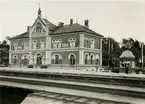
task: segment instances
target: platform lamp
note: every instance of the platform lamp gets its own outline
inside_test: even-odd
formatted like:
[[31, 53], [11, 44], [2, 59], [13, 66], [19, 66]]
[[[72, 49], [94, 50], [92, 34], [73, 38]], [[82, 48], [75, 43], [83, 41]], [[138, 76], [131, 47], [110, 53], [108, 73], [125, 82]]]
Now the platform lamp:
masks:
[[0, 65], [2, 61], [2, 48], [0, 48]]

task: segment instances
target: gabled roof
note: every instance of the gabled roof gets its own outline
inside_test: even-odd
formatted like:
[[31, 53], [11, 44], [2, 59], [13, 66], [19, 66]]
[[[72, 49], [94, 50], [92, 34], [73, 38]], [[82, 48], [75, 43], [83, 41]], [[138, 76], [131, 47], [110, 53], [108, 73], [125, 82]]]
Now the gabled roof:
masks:
[[49, 28], [52, 32], [55, 28], [57, 26], [55, 25], [46, 19], [44, 18], [42, 18], [45, 23], [48, 24], [49, 24]]
[[131, 51], [127, 50], [123, 52], [122, 53], [120, 56], [120, 58], [135, 58], [135, 57]]
[[24, 38], [29, 38], [29, 36], [28, 32], [24, 32], [24, 33], [17, 35], [13, 37], [9, 38], [9, 40], [13, 39]]
[[77, 23], [69, 25], [65, 25], [61, 27], [57, 27], [57, 28], [54, 32], [50, 33], [53, 35], [58, 34], [68, 33], [79, 32], [85, 32], [97, 35], [103, 37], [103, 36], [90, 29], [87, 27], [81, 25]]

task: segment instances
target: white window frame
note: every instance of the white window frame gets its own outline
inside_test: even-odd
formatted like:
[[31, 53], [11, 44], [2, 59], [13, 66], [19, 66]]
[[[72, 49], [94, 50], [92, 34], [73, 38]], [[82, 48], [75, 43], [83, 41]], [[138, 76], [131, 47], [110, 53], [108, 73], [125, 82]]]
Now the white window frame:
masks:
[[69, 38], [68, 42], [70, 43], [70, 47], [75, 47], [76, 45], [76, 38], [74, 37], [70, 37], [72, 38]]
[[41, 40], [40, 41], [40, 48], [44, 49], [45, 47], [45, 40], [43, 39]]
[[33, 49], [37, 49], [37, 40], [33, 40]]
[[90, 38], [92, 39], [90, 39], [91, 42], [90, 47], [93, 48], [95, 47], [95, 39]]
[[13, 43], [14, 50], [18, 50], [18, 44], [17, 43]]

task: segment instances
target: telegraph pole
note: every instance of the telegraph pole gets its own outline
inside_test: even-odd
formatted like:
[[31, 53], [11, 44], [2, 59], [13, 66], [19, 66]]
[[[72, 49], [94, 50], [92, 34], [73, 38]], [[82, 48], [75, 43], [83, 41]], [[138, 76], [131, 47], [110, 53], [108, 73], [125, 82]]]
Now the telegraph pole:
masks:
[[144, 62], [143, 57], [143, 50], [144, 44], [142, 42], [142, 70], [143, 68], [144, 63], [143, 60]]
[[110, 56], [110, 39], [108, 37], [109, 41], [108, 39], [109, 43], [107, 44], [109, 44], [108, 49], [108, 56], [109, 54], [108, 63], [108, 68], [110, 65], [109, 66]]

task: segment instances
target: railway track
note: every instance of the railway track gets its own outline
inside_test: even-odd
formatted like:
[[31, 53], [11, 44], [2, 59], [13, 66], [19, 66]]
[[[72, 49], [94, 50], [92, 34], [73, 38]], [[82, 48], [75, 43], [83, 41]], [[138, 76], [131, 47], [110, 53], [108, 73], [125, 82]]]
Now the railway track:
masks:
[[[63, 94], [56, 93], [46, 92], [35, 92], [30, 94], [28, 94], [30, 95], [26, 98], [26, 100], [30, 98], [33, 99], [31, 98], [35, 99], [39, 99], [40, 98], [47, 101], [51, 101], [52, 104], [54, 103], [57, 104], [129, 104], [131, 103], [120, 102], [107, 100], [99, 99], [93, 99], [85, 97], [75, 96]], [[24, 99], [24, 102], [21, 104], [26, 104]]]
[[[52, 99], [55, 101], [60, 100], [58, 101], [65, 102], [70, 102], [67, 104], [81, 104], [94, 104], [92, 103], [88, 103], [89, 99], [93, 102], [97, 101], [102, 102], [97, 104], [144, 104], [145, 102], [144, 97], [145, 99], [145, 78], [138, 77], [132, 78], [134, 77], [124, 76], [120, 76], [100, 75], [80, 74], [74, 73], [67, 73], [47, 72], [27, 72], [7, 71], [1, 71], [0, 69], [0, 77], [1, 81], [0, 86], [19, 87], [21, 88], [28, 89], [35, 92], [28, 96], [31, 97], [35, 97], [35, 96], [39, 97]], [[69, 99], [76, 97], [80, 99], [85, 99], [86, 102], [76, 102], [75, 99], [69, 101], [69, 100], [65, 99], [65, 96], [67, 99], [67, 95]], [[54, 97], [48, 96], [43, 96], [46, 95], [52, 95], [50, 94], [59, 95]], [[135, 102], [134, 99], [138, 99], [135, 101], [141, 101], [144, 103], [132, 103]], [[124, 98], [122, 99], [119, 98]]]

